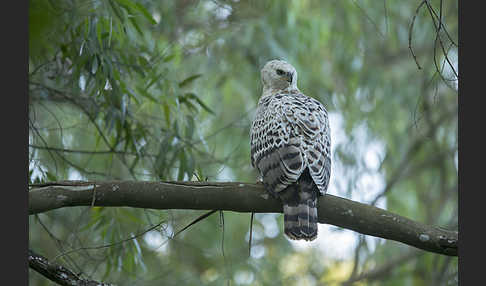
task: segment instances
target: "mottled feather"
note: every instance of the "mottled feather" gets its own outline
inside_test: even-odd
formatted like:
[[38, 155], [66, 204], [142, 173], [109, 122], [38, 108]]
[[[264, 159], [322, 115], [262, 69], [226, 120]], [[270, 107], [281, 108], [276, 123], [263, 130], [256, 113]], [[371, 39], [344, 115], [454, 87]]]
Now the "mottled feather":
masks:
[[284, 62], [280, 66], [279, 62], [274, 67], [268, 64], [262, 71], [262, 80], [264, 84], [264, 93], [259, 101], [257, 111], [250, 130], [251, 158], [252, 166], [257, 168], [266, 189], [269, 193], [281, 199], [284, 205], [284, 225], [285, 233], [292, 239], [314, 240], [317, 235], [317, 196], [325, 194], [330, 180], [331, 164], [330, 146], [331, 142], [328, 115], [325, 108], [320, 102], [301, 93], [297, 88], [292, 75], [288, 76], [289, 83], [287, 88], [271, 88], [277, 85], [285, 86], [280, 82], [278, 77], [272, 74], [266, 78], [264, 72], [271, 73], [278, 69], [282, 69], [291, 73], [296, 71], [288, 64]]

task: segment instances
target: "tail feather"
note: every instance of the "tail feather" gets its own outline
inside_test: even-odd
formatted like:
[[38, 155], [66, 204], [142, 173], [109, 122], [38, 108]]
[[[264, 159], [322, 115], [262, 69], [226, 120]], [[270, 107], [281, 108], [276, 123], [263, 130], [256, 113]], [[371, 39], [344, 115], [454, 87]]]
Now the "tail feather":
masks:
[[317, 188], [313, 182], [307, 170], [301, 175], [297, 184], [289, 186], [285, 193], [288, 195], [283, 198], [284, 208], [283, 206], [284, 216], [284, 233], [290, 238], [296, 240], [301, 240], [301, 239], [309, 241], [314, 240], [317, 236], [318, 227], [317, 204], [317, 199], [318, 193]]
[[292, 239], [297, 240], [303, 239], [309, 241], [314, 240], [317, 236], [317, 208], [311, 206], [315, 204], [309, 200], [308, 204], [299, 204], [298, 206], [294, 206], [284, 205], [284, 231], [287, 236]]

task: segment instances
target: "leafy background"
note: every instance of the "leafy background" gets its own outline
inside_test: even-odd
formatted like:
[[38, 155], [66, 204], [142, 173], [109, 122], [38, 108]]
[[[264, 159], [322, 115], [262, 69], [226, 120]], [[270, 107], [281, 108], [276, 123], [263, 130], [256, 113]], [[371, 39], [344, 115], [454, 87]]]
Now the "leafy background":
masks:
[[[255, 182], [256, 174], [249, 161], [249, 128], [261, 91], [259, 70], [268, 59], [282, 58], [293, 64], [299, 75], [298, 86], [306, 94], [323, 102], [330, 114], [332, 134], [332, 180], [328, 193], [375, 205], [415, 220], [457, 230], [457, 101], [458, 1], [231, 1], [29, 0], [29, 183], [63, 180], [194, 180]], [[312, 243], [291, 242], [283, 234], [283, 216], [276, 214], [257, 214], [254, 221], [251, 254], [248, 247], [250, 214], [227, 212], [215, 214], [173, 238], [174, 233], [205, 212], [183, 210], [161, 211], [127, 208], [78, 207], [56, 210], [29, 217], [29, 247], [87, 278], [124, 285], [390, 285], [457, 285], [457, 258], [422, 252], [400, 243], [369, 237], [328, 225], [319, 225], [319, 238]], [[29, 284], [34, 285], [53, 285], [36, 272], [29, 270]]]

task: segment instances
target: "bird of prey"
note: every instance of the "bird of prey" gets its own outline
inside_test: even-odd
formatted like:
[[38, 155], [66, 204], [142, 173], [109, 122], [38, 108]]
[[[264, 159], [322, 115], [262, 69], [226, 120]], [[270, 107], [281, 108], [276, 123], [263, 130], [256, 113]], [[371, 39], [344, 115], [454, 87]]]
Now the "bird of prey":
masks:
[[318, 197], [327, 191], [331, 173], [331, 136], [327, 112], [324, 106], [318, 101], [303, 94], [297, 87], [297, 72], [291, 64], [281, 60], [273, 60], [266, 63], [261, 71], [261, 79], [263, 86], [263, 93], [259, 100], [256, 114], [251, 126], [250, 134], [251, 154], [251, 163], [258, 171], [266, 191], [283, 202], [284, 218], [284, 232], [290, 239], [311, 241], [317, 237], [317, 207]]

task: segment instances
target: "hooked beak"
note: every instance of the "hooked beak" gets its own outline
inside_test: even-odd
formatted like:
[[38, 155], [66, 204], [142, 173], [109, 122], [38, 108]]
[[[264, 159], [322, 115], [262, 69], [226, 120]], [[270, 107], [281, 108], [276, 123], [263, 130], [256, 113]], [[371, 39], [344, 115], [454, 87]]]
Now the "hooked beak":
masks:
[[286, 75], [286, 80], [290, 83], [292, 83], [293, 77], [293, 73], [291, 72], [287, 72]]

